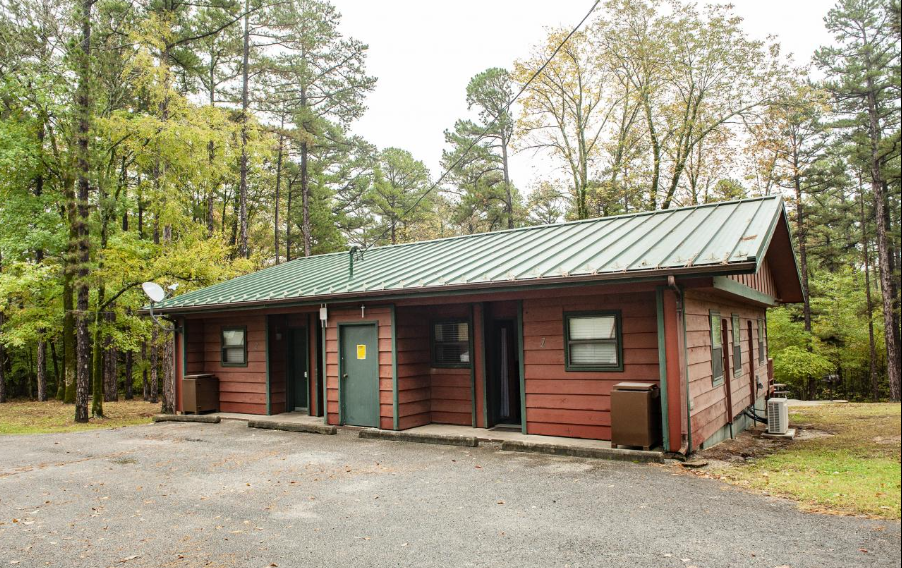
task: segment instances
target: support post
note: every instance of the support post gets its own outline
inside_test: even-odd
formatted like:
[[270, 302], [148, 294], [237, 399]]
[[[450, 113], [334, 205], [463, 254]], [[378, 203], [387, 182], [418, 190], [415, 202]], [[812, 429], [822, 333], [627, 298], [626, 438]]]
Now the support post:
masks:
[[682, 372], [685, 367], [684, 354], [681, 338], [680, 320], [678, 312], [678, 297], [672, 289], [662, 289], [661, 294], [661, 304], [663, 320], [665, 363], [667, 379], [666, 387], [668, 400], [666, 422], [663, 426], [668, 433], [668, 450], [673, 452], [680, 451], [682, 438], [681, 434], [682, 418], [681, 391], [685, 384], [686, 378]]

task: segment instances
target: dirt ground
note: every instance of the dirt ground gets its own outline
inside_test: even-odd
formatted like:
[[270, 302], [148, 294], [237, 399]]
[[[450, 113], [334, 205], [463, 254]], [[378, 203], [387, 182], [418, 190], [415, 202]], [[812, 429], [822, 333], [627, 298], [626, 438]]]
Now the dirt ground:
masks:
[[900, 409], [898, 404], [835, 404], [809, 405], [791, 408], [790, 425], [797, 430], [793, 440], [763, 437], [764, 427], [759, 425], [711, 448], [699, 452], [677, 469], [699, 476], [718, 479], [749, 489], [796, 500], [804, 509], [825, 513], [865, 516], [888, 519], [900, 519]]

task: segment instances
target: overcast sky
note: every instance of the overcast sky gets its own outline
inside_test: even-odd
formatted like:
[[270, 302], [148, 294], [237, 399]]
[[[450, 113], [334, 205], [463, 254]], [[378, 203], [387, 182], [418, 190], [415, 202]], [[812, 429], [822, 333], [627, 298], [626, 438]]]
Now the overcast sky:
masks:
[[[352, 125], [353, 131], [381, 148], [394, 146], [406, 149], [427, 165], [436, 179], [442, 172], [439, 164], [444, 143], [443, 132], [459, 118], [466, 116], [465, 89], [470, 77], [489, 67], [510, 67], [515, 59], [526, 57], [534, 46], [545, 37], [544, 27], [575, 26], [592, 4], [592, 0], [456, 0], [449, 2], [414, 0], [332, 0], [342, 14], [342, 33], [369, 44], [368, 72], [378, 78], [376, 89], [366, 100], [368, 109], [364, 117]], [[836, 0], [732, 0], [736, 11], [744, 20], [745, 28], [752, 37], [763, 39], [770, 34], [776, 36], [786, 52], [793, 52], [796, 62], [807, 62], [816, 48], [830, 41], [822, 20]], [[512, 158], [512, 182], [526, 192], [534, 180], [559, 177], [549, 161], [525, 153]]]

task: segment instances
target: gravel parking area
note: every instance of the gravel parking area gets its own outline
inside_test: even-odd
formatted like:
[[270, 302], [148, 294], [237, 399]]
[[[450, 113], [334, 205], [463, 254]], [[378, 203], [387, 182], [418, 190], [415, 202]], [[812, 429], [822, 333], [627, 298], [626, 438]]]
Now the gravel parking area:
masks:
[[0, 437], [0, 566], [147, 567], [272, 566], [480, 566], [797, 567], [900, 566], [900, 523], [799, 512], [794, 503], [742, 491], [717, 481], [675, 473], [672, 467], [506, 452], [490, 448], [466, 448], [359, 439], [350, 431], [329, 436], [249, 429], [242, 422], [226, 421], [220, 424], [165, 423], [93, 432]]

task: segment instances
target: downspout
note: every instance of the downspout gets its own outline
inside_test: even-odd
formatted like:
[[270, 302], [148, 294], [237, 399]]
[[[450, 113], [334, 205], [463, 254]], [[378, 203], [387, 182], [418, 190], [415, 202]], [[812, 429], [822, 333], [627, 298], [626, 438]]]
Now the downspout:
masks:
[[[322, 400], [323, 422], [328, 425], [328, 414], [327, 383], [328, 379], [326, 342], [327, 328], [327, 320], [323, 319], [321, 314], [320, 318], [321, 340], [321, 362], [322, 374], [320, 383], [320, 387]], [[327, 305], [324, 302], [321, 306], [321, 310], [327, 309]]]
[[692, 450], [691, 415], [691, 402], [689, 386], [688, 354], [683, 293], [681, 288], [676, 284], [674, 275], [669, 275], [667, 279], [667, 285], [674, 293], [676, 297], [676, 305], [678, 321], [682, 331], [682, 347], [684, 364], [684, 368], [686, 404], [686, 415], [687, 437], [686, 442], [681, 445], [679, 452], [685, 455], [689, 455]]

